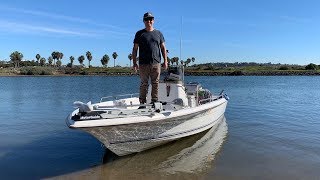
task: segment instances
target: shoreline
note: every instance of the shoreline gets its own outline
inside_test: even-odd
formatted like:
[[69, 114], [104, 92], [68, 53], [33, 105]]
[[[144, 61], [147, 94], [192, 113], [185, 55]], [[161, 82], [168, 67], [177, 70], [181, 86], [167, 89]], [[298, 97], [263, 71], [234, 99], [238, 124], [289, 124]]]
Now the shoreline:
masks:
[[[216, 72], [212, 71], [214, 72], [184, 72], [185, 76], [319, 76], [320, 72], [314, 71], [270, 71], [250, 72], [246, 72], [238, 71], [230, 72], [224, 71], [220, 72]], [[13, 73], [0, 73], [0, 77], [53, 77], [80, 76], [139, 76], [139, 73], [118, 72], [112, 72], [110, 73], [98, 73], [78, 74], [69, 74], [57, 73], [50, 75], [25, 75]]]
[[233, 72], [193, 72], [191, 73], [185, 72], [186, 77], [187, 76], [189, 75], [194, 76], [319, 76], [320, 74], [320, 72], [314, 71], [265, 71], [247, 72], [239, 71], [235, 71]]

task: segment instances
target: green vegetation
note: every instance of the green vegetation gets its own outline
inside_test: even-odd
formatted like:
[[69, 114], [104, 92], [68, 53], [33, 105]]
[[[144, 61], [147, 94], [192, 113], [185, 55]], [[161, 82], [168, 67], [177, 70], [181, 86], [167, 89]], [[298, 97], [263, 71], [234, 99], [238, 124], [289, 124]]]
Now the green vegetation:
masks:
[[319, 69], [318, 66], [312, 63], [308, 64], [305, 68], [307, 70], [315, 70]]
[[49, 67], [24, 67], [20, 68], [20, 74], [23, 75], [53, 75], [53, 73], [54, 69]]

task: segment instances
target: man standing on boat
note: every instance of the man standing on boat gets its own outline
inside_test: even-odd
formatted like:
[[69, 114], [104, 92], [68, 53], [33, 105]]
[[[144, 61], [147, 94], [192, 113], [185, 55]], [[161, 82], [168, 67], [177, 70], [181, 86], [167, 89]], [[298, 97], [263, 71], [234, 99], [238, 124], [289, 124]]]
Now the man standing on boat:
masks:
[[[151, 80], [152, 89], [151, 94], [151, 102], [155, 102], [158, 101], [158, 95], [160, 74], [161, 68], [160, 64], [161, 62], [161, 53], [164, 60], [163, 66], [166, 71], [168, 67], [166, 50], [164, 37], [162, 33], [158, 30], [153, 27], [154, 21], [154, 16], [149, 11], [143, 15], [143, 20], [145, 28], [136, 32], [134, 40], [134, 44], [132, 52], [133, 66], [135, 71], [139, 69], [140, 78], [141, 82], [140, 87], [140, 93], [139, 100], [141, 104], [146, 104], [146, 97], [148, 90], [148, 85], [149, 77]], [[139, 48], [139, 67], [137, 61], [137, 54]]]

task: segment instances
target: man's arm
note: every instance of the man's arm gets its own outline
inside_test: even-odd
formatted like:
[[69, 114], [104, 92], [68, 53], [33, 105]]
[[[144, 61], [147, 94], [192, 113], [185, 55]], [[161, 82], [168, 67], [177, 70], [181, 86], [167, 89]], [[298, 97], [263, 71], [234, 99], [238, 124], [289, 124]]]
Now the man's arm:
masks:
[[135, 43], [134, 42], [133, 50], [132, 48], [132, 53], [133, 67], [133, 68], [136, 72], [138, 68], [137, 59], [137, 53], [139, 45]]
[[168, 68], [167, 55], [166, 46], [165, 48], [165, 43], [164, 42], [160, 44], [161, 52], [164, 59], [164, 66], [163, 66], [165, 70]]

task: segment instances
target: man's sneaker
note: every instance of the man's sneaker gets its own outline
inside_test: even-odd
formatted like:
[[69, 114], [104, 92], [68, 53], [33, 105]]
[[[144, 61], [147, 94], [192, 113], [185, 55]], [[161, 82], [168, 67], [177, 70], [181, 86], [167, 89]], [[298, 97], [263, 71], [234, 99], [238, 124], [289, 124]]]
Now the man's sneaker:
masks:
[[140, 105], [138, 109], [146, 109], [146, 106], [143, 104], [141, 104], [141, 107]]

